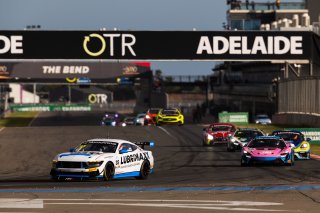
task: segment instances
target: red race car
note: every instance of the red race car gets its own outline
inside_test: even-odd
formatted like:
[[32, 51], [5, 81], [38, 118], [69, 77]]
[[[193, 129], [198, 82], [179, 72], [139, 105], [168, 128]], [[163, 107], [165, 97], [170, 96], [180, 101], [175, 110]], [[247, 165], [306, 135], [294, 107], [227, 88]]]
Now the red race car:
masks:
[[232, 124], [226, 123], [213, 123], [215, 124], [212, 124], [208, 127], [203, 129], [203, 145], [205, 146], [212, 145], [216, 143], [227, 143], [236, 130], [236, 126]]
[[151, 124], [154, 125], [156, 124], [156, 117], [158, 113], [160, 110], [160, 108], [151, 108], [146, 112], [145, 121], [145, 125]]

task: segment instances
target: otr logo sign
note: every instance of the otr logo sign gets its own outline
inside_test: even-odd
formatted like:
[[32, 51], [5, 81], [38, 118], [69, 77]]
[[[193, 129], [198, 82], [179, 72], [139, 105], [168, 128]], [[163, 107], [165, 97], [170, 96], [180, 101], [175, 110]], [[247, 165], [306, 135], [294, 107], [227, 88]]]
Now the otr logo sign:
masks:
[[4, 54], [10, 51], [11, 54], [23, 54], [22, 43], [23, 37], [21, 36], [12, 36], [8, 37], [6, 36], [0, 35], [0, 54]]
[[[114, 56], [115, 52], [115, 44], [116, 42], [120, 42], [121, 50], [121, 56], [125, 56], [129, 51], [132, 56], [136, 56], [135, 51], [134, 53], [133, 47], [136, 42], [136, 39], [134, 35], [130, 34], [105, 34], [101, 35], [99, 34], [93, 33], [88, 36], [85, 36], [83, 42], [83, 48], [88, 55], [95, 57], [99, 56], [106, 52], [107, 52], [108, 56]], [[93, 51], [89, 49], [90, 43], [95, 43], [98, 42], [100, 49], [96, 51]]]
[[107, 104], [107, 95], [105, 94], [90, 94], [88, 97], [88, 99], [89, 103], [94, 104], [98, 103], [99, 104]]

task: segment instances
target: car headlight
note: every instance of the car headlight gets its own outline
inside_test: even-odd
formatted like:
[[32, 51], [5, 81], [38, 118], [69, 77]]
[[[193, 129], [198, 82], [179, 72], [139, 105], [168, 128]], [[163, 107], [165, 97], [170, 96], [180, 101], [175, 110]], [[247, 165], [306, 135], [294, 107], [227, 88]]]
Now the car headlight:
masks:
[[259, 124], [259, 121], [256, 121], [256, 124]]
[[89, 168], [100, 167], [102, 165], [103, 161], [89, 161], [91, 162], [87, 162], [87, 164]]
[[123, 128], [124, 127], [126, 126], [126, 123], [123, 123], [121, 124]]
[[112, 126], [116, 126], [116, 122], [114, 120], [111, 124]]
[[212, 135], [208, 134], [207, 137], [208, 140], [213, 140], [214, 138]]
[[231, 141], [232, 142], [236, 142], [236, 139], [235, 138], [231, 138], [230, 142]]
[[59, 160], [53, 160], [52, 163], [52, 168], [56, 168], [58, 161]]
[[247, 157], [251, 157], [251, 153], [245, 150], [244, 149], [243, 154], [246, 155]]
[[307, 148], [308, 146], [308, 144], [307, 143], [303, 143], [301, 146], [301, 148]]
[[146, 119], [150, 119], [151, 117], [148, 115], [146, 115]]

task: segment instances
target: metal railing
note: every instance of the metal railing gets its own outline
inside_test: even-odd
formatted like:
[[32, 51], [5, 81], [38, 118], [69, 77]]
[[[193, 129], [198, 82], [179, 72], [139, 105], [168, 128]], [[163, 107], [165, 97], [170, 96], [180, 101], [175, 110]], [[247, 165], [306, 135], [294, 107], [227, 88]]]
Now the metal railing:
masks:
[[190, 83], [202, 81], [200, 82], [206, 82], [208, 78], [208, 76], [204, 75], [195, 75], [197, 76], [189, 75], [179, 75], [175, 76], [163, 76], [163, 81], [168, 82], [185, 83]]
[[249, 1], [249, 3], [248, 4], [244, 2], [240, 1], [231, 1], [230, 4], [230, 10], [296, 10], [305, 9], [305, 3], [303, 2], [287, 2], [279, 3], [281, 4], [277, 7], [276, 3], [274, 1], [266, 2], [259, 2]]

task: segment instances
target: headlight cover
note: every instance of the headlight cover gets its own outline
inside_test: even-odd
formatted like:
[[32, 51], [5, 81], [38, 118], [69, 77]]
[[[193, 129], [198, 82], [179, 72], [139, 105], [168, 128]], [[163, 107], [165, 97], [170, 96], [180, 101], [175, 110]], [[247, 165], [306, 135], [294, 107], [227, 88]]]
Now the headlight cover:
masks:
[[212, 135], [208, 134], [207, 136], [208, 140], [213, 140], [214, 138]]
[[307, 148], [308, 146], [308, 144], [307, 143], [303, 143], [302, 145], [301, 143], [301, 148]]
[[89, 161], [91, 162], [87, 162], [87, 164], [89, 168], [100, 167], [102, 165], [103, 161]]

